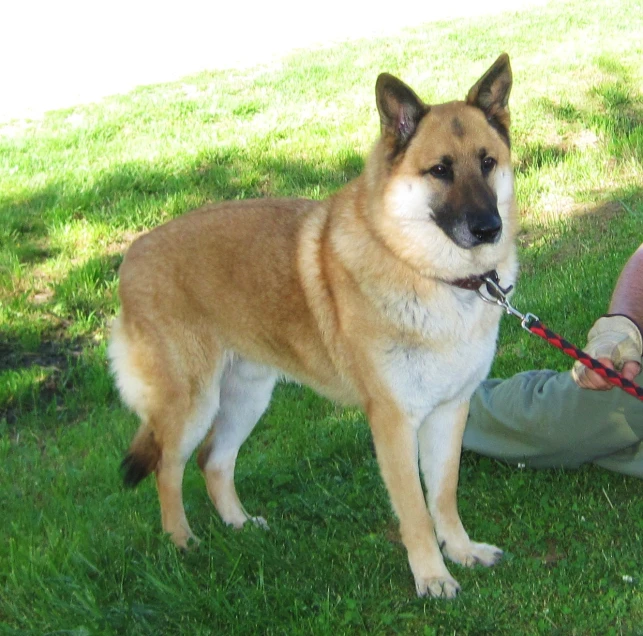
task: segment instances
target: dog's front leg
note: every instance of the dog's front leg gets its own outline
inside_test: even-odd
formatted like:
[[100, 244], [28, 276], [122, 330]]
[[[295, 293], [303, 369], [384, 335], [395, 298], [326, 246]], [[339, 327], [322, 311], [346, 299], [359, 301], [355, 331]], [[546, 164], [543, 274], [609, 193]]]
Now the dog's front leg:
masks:
[[369, 418], [380, 469], [391, 499], [392, 505], [400, 521], [400, 533], [408, 554], [409, 563], [414, 576], [418, 595], [451, 598], [457, 596], [460, 586], [447, 570], [435, 537], [434, 528], [426, 506], [419, 474], [417, 432], [404, 414], [396, 406], [379, 404], [369, 410]]
[[471, 541], [462, 524], [457, 507], [457, 490], [462, 439], [468, 413], [469, 404], [452, 402], [436, 408], [424, 421], [419, 432], [420, 462], [428, 493], [428, 506], [435, 525], [437, 538], [444, 555], [455, 562], [469, 567], [479, 564], [490, 566], [496, 563], [502, 556], [502, 550], [492, 545]]

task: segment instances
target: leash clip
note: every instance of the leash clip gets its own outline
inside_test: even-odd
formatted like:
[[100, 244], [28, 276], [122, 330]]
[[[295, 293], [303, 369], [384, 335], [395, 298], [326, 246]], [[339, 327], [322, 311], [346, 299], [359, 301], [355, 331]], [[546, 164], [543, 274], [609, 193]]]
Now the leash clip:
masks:
[[491, 304], [495, 304], [503, 308], [507, 314], [514, 315], [520, 319], [522, 328], [528, 331], [532, 323], [539, 320], [538, 317], [531, 313], [523, 314], [511, 305], [508, 300], [507, 296], [513, 288], [513, 284], [504, 289], [500, 284], [499, 277], [495, 270], [489, 274], [481, 276], [481, 280], [484, 282], [486, 291], [489, 296], [485, 295], [479, 287], [476, 294], [485, 302]]

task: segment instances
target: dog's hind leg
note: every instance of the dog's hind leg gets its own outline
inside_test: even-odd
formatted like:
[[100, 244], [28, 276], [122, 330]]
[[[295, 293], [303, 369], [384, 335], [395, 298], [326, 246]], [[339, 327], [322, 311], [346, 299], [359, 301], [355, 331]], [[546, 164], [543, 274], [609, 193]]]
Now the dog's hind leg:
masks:
[[187, 461], [208, 432], [219, 405], [220, 381], [225, 362], [223, 353], [217, 343], [205, 333], [184, 340], [182, 347], [173, 347], [168, 328], [161, 335], [150, 328], [143, 330], [130, 325], [127, 333], [120, 319], [115, 325], [110, 346], [110, 356], [122, 395], [128, 404], [141, 417], [141, 426], [131, 445], [122, 465], [125, 483], [133, 487], [150, 472], [155, 472], [163, 529], [178, 547], [185, 548], [194, 536], [186, 518], [182, 497], [182, 485], [184, 469]]
[[421, 466], [428, 493], [427, 497], [429, 510], [434, 521], [437, 538], [444, 555], [455, 562], [469, 567], [478, 564], [490, 566], [496, 563], [502, 556], [502, 550], [492, 545], [471, 541], [464, 528], [457, 509], [457, 490], [462, 438], [468, 413], [468, 403], [452, 403], [445, 404], [434, 410], [423, 424], [418, 433]]
[[238, 451], [251, 432], [268, 405], [278, 376], [274, 369], [234, 356], [232, 363], [226, 368], [221, 381], [220, 407], [211, 431], [199, 454], [198, 462], [203, 472], [209, 495], [224, 522], [239, 529], [248, 519], [260, 525], [265, 525], [265, 520], [248, 515], [241, 504], [234, 485], [234, 473]]
[[219, 384], [222, 371], [222, 360], [206, 381], [192, 382], [192, 391], [183, 391], [179, 394], [167, 393], [160, 410], [152, 414], [152, 419], [165, 420], [157, 427], [161, 454], [156, 469], [156, 481], [161, 510], [163, 530], [171, 535], [173, 542], [179, 547], [186, 548], [190, 540], [196, 541], [185, 514], [182, 495], [182, 484], [185, 465], [196, 448], [206, 435], [219, 406]]
[[185, 548], [190, 540], [197, 541], [188, 523], [184, 509], [182, 495], [182, 484], [185, 465], [196, 448], [206, 435], [219, 404], [218, 371], [210, 386], [191, 407], [188, 413], [173, 404], [166, 411], [164, 415], [171, 425], [164, 427], [165, 432], [163, 436], [161, 457], [156, 469], [156, 480], [161, 510], [163, 530], [171, 535], [172, 539], [177, 546]]

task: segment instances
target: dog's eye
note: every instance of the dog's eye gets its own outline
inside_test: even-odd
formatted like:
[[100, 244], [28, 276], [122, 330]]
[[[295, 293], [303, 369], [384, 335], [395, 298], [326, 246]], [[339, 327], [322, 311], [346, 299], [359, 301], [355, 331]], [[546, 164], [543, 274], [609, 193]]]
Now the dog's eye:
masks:
[[481, 166], [483, 174], [489, 174], [493, 170], [497, 163], [493, 157], [487, 156], [483, 158]]
[[432, 176], [439, 179], [445, 179], [449, 177], [450, 173], [450, 169], [446, 165], [442, 164], [437, 164], [425, 171]]

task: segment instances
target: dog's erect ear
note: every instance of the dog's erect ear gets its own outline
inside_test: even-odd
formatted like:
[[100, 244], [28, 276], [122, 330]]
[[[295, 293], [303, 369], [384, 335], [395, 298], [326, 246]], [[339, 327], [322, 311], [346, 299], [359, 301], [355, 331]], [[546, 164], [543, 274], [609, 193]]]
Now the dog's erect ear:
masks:
[[376, 84], [376, 101], [381, 123], [382, 136], [393, 142], [391, 146], [392, 154], [396, 154], [406, 146], [414, 134], [420, 121], [428, 109], [412, 90], [400, 80], [387, 73], [381, 73], [378, 78]]
[[509, 142], [509, 130], [510, 118], [508, 106], [508, 101], [512, 84], [512, 74], [508, 54], [503, 53], [469, 91], [466, 100], [467, 104], [480, 108], [485, 114], [490, 124]]

